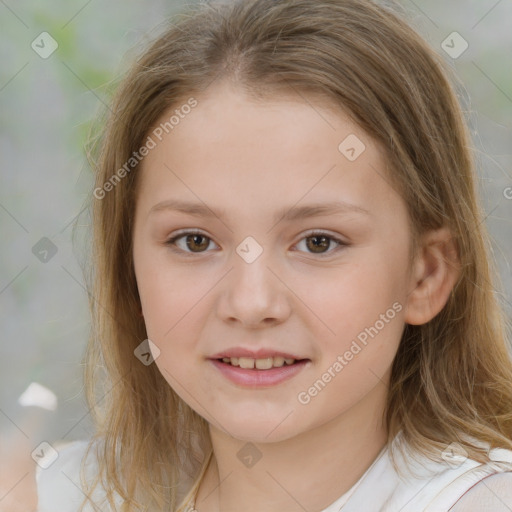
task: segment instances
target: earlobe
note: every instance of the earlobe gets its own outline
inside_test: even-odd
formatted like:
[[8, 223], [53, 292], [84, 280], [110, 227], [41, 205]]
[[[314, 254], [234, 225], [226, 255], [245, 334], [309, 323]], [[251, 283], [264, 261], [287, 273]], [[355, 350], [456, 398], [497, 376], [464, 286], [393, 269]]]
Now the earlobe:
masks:
[[456, 283], [460, 273], [460, 265], [456, 241], [448, 228], [441, 228], [426, 233], [421, 239], [411, 276], [409, 292], [406, 302], [405, 322], [412, 325], [421, 325], [426, 323], [436, 316], [443, 308], [447, 302], [451, 292]]

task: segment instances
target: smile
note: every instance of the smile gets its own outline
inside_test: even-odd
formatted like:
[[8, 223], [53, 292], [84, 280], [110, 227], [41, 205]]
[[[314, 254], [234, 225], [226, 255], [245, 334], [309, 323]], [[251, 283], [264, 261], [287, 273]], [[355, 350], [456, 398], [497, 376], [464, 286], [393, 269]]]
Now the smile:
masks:
[[221, 372], [219, 373], [233, 383], [246, 387], [268, 387], [276, 385], [290, 379], [312, 364], [309, 359], [296, 360], [292, 359], [285, 359], [281, 357], [259, 359], [243, 358], [234, 358], [212, 359], [209, 361]]
[[229, 358], [229, 357], [222, 358], [222, 361], [231, 365], [241, 367], [239, 368], [266, 370], [275, 367], [281, 367], [284, 365], [290, 365], [294, 364], [296, 360], [292, 358], [285, 358], [280, 356], [278, 357], [271, 357], [258, 359], [254, 359], [249, 357], [233, 357]]

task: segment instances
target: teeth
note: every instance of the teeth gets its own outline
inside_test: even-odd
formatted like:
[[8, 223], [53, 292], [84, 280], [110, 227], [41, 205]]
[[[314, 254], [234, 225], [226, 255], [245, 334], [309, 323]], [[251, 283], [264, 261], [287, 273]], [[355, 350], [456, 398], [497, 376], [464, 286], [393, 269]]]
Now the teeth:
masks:
[[255, 364], [255, 360], [250, 358], [242, 357], [240, 357], [238, 361], [240, 368], [249, 369], [254, 368]]
[[270, 358], [262, 359], [257, 359], [255, 362], [255, 367], [262, 370], [269, 369], [273, 367], [273, 359], [271, 356]]
[[[277, 367], [281, 367], [284, 365], [285, 361], [285, 359], [284, 358], [279, 356], [280, 357], [274, 357], [273, 360], [273, 366]], [[293, 358], [291, 361], [293, 362]], [[289, 363], [287, 364], [291, 364], [293, 363]]]
[[269, 369], [273, 367], [281, 367], [285, 364], [290, 365], [294, 364], [295, 359], [277, 356], [261, 359], [255, 359], [247, 357], [233, 358], [224, 357], [222, 360], [224, 363], [228, 363], [234, 366], [238, 366], [245, 369]]

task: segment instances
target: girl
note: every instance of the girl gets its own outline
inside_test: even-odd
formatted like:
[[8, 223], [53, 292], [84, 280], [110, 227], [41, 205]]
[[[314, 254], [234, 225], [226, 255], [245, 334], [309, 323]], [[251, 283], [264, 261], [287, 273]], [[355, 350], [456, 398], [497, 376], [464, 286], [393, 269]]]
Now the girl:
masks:
[[440, 58], [391, 8], [368, 0], [241, 0], [192, 8], [156, 40], [130, 71], [118, 93], [102, 141], [94, 194], [94, 286], [90, 297], [95, 329], [87, 353], [88, 400], [99, 428], [93, 440], [60, 448], [58, 461], [38, 474], [40, 512], [86, 510], [235, 512], [239, 511], [389, 512], [508, 511], [512, 509], [512, 366], [505, 339], [504, 320], [496, 302], [481, 211], [476, 198], [470, 142], [461, 112]]

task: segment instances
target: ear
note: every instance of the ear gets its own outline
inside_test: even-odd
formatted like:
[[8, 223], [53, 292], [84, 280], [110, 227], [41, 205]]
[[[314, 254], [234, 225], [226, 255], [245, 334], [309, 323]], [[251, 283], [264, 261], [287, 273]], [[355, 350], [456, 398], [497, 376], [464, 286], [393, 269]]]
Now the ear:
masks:
[[426, 323], [436, 316], [444, 307], [460, 274], [460, 265], [457, 246], [449, 229], [441, 228], [426, 233], [421, 238], [413, 266], [405, 311], [405, 322], [412, 325], [421, 325]]

